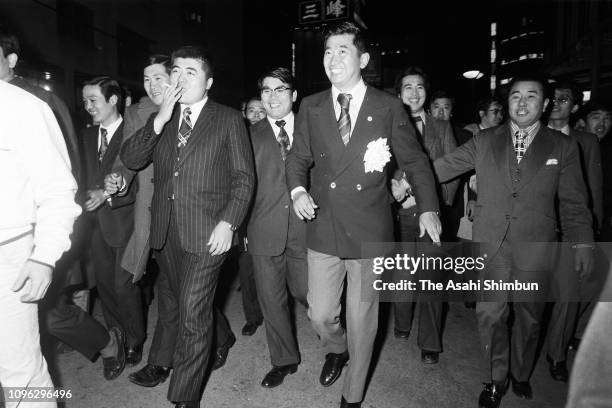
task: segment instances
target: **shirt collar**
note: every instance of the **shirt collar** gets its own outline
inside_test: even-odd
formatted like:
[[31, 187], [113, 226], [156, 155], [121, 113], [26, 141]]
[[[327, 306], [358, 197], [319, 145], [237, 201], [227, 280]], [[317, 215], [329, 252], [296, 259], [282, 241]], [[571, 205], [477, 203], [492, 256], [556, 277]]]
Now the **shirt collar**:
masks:
[[182, 120], [184, 108], [185, 110], [188, 106], [190, 108], [191, 112], [190, 118], [191, 122], [194, 126], [201, 112], [207, 101], [208, 97], [209, 96], [205, 96], [202, 100], [193, 104], [189, 105], [184, 104], [180, 104], [181, 110], [181, 120]]
[[100, 124], [99, 129], [99, 133], [101, 128], [103, 128], [107, 130], [107, 140], [111, 141], [110, 140], [113, 136], [118, 128], [121, 124], [123, 119], [121, 115], [119, 115], [118, 119], [107, 126], [104, 126]]
[[[539, 129], [540, 125], [540, 121], [536, 121], [536, 122], [528, 127], [522, 130], [526, 131], [529, 136], [530, 137], [535, 136], [535, 135]], [[511, 129], [513, 137], [515, 135], [517, 131], [521, 130], [521, 128], [515, 123], [516, 122], [510, 121], [510, 122]]]
[[421, 118], [422, 123], [425, 124], [427, 120], [427, 116], [424, 109], [417, 115], [413, 115], [413, 118], [417, 117], [417, 116]]
[[283, 120], [286, 122], [285, 127], [286, 131], [292, 130], [294, 126], [294, 114], [292, 111], [284, 117], [280, 119], [274, 119], [268, 116], [266, 118], [269, 122], [276, 133], [281, 129], [277, 126], [275, 122], [279, 120]]
[[336, 86], [332, 85], [332, 96], [334, 104], [338, 104], [337, 100], [339, 93], [346, 93], [351, 94], [352, 98], [351, 100], [351, 104], [355, 104], [355, 106], [360, 106], [364, 98], [366, 91], [367, 87], [365, 83], [361, 77], [359, 81], [351, 90], [344, 92], [340, 91]]

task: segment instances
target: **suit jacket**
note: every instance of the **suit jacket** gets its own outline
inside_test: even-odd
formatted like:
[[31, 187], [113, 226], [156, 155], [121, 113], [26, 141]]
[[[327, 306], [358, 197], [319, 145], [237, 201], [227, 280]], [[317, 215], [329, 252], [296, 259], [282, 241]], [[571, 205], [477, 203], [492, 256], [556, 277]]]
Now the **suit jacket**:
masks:
[[150, 242], [152, 248], [159, 249], [164, 245], [172, 210], [174, 214], [183, 250], [194, 253], [207, 253], [207, 243], [215, 226], [222, 220], [236, 226], [241, 224], [246, 214], [254, 188], [254, 175], [252, 153], [245, 125], [239, 112], [215, 102], [209, 98], [195, 123], [187, 145], [183, 148], [179, 159], [177, 151], [177, 138], [180, 121], [180, 109], [177, 104], [171, 118], [160, 135], [155, 134], [153, 124], [156, 115], [152, 115], [143, 129], [125, 143], [121, 155], [122, 160], [128, 168], [139, 169], [153, 161], [155, 173]]
[[388, 162], [382, 171], [364, 172], [364, 157], [369, 143], [382, 138], [390, 146], [400, 169], [404, 170], [415, 193], [417, 204], [422, 212], [439, 210], [435, 183], [428, 159], [417, 139], [416, 132], [400, 100], [391, 95], [368, 86], [357, 118], [352, 118], [354, 129], [348, 145], [344, 145], [340, 136], [334, 111], [331, 89], [305, 98], [296, 119], [293, 146], [286, 159], [287, 183], [290, 191], [299, 186], [307, 187], [309, 170], [311, 170], [310, 194], [319, 207], [315, 219], [307, 223], [307, 247], [316, 251], [344, 258], [369, 258], [381, 255], [380, 251], [362, 251], [362, 242], [393, 242], [393, 222], [390, 205], [393, 201], [388, 185], [390, 166]]
[[256, 255], [278, 256], [283, 253], [286, 247], [289, 235], [297, 237], [305, 250], [306, 244], [306, 223], [300, 220], [293, 210], [290, 195], [287, 189], [285, 163], [282, 159], [278, 142], [269, 121], [265, 119], [251, 126], [251, 142], [253, 147], [257, 185], [247, 227], [247, 234], [249, 245], [249, 253]]
[[[137, 190], [137, 183], [132, 183], [128, 188], [127, 194], [120, 196], [113, 196], [111, 205], [106, 201], [94, 212], [100, 229], [107, 244], [112, 247], [125, 247], [133, 231], [134, 203]], [[122, 122], [111, 139], [101, 164], [98, 160], [98, 132], [99, 126], [93, 126], [83, 130], [83, 141], [86, 172], [86, 186], [87, 190], [104, 189], [104, 179], [106, 175], [111, 173], [115, 160], [119, 153], [122, 143], [124, 126]]]
[[593, 224], [596, 231], [602, 228], [603, 216], [603, 178], [602, 169], [600, 148], [598, 139], [596, 135], [586, 132], [570, 129], [570, 136], [576, 140], [580, 149], [582, 169], [589, 196], [589, 207], [593, 214]]
[[[517, 164], [509, 123], [502, 126], [484, 130], [453, 152], [435, 161], [434, 166], [440, 180], [451, 179], [467, 171], [475, 169], [478, 182], [478, 196], [473, 227], [473, 241], [490, 244], [495, 251], [505, 239], [521, 250], [513, 252], [513, 258], [519, 268], [524, 270], [545, 269], [549, 267], [550, 256], [541, 251], [549, 251], [551, 247], [534, 244], [556, 241], [558, 226], [570, 242], [592, 242], [591, 214], [587, 206], [587, 195], [580, 165], [580, 157], [576, 141], [542, 125], [522, 160]], [[557, 225], [557, 207], [559, 212], [560, 226]]]

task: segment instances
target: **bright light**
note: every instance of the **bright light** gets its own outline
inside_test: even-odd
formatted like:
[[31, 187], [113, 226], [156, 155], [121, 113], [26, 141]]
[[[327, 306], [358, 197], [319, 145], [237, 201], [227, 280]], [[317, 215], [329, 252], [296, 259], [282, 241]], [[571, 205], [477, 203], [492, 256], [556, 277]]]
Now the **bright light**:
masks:
[[45, 90], [50, 92], [51, 91], [51, 87], [48, 85], [43, 85], [42, 88], [45, 89]]
[[583, 102], [588, 102], [591, 98], [591, 92], [590, 90], [588, 91], [583, 91]]
[[471, 70], [467, 71], [462, 74], [464, 78], [469, 79], [480, 79], [484, 74], [478, 70]]

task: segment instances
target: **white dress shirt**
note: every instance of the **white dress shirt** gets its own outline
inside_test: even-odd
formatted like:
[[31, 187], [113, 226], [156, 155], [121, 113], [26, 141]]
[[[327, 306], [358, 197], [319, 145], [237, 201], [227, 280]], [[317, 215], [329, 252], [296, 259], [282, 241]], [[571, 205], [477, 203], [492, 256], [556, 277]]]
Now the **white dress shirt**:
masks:
[[101, 129], [103, 128], [107, 130], [107, 136], [106, 134], [107, 144], [110, 144], [112, 138], [121, 124], [123, 120], [120, 114], [117, 120], [116, 120], [108, 126], [103, 126], [101, 123], [98, 130], [98, 151], [101, 145]]
[[208, 97], [206, 95], [202, 100], [191, 105], [180, 104], [181, 114], [181, 120], [179, 123], [179, 130], [180, 128], [180, 124], [182, 121], [183, 116], [183, 112], [188, 106], [191, 110], [190, 119], [191, 123], [194, 127], [200, 114], [207, 101]]
[[340, 93], [350, 94], [352, 97], [349, 106], [349, 114], [351, 121], [350, 135], [352, 135], [358, 115], [359, 111], [364, 99], [367, 88], [362, 78], [350, 91], [343, 92], [334, 86], [332, 86], [332, 99], [334, 104], [335, 116], [337, 121], [340, 117], [341, 107], [337, 100]]
[[289, 138], [290, 144], [289, 148], [293, 145], [293, 137], [295, 117], [293, 112], [291, 112], [284, 117], [280, 119], [273, 119], [267, 115], [267, 118], [272, 127], [275, 136], [278, 142], [278, 138], [280, 131], [280, 127], [276, 125], [275, 121], [276, 122], [280, 120], [284, 120], [285, 124], [284, 128]]

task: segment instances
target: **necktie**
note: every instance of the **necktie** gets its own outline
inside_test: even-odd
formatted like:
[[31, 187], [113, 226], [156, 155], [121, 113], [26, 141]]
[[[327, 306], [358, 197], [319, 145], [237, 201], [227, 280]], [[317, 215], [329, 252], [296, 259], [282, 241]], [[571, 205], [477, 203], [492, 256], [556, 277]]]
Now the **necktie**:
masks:
[[424, 124], [421, 116], [420, 115], [418, 116], [414, 116], [413, 118], [415, 126], [420, 136], [422, 136], [423, 130], [423, 124]]
[[100, 130], [101, 139], [98, 154], [98, 158], [99, 162], [102, 162], [104, 156], [108, 148], [108, 144], [107, 135], [108, 132], [107, 129], [101, 127]]
[[527, 136], [527, 131], [522, 129], [521, 129], [516, 132], [515, 136], [515, 140], [514, 147], [516, 155], [517, 160], [518, 164], [524, 156], [526, 151], [525, 142], [525, 140]]
[[286, 131], [284, 127], [286, 123], [284, 120], [279, 120], [274, 123], [280, 128], [280, 131], [277, 138], [280, 148], [282, 159], [285, 160], [290, 146], [290, 140]]
[[349, 113], [349, 107], [351, 98], [352, 100], [352, 95], [343, 93], [340, 93], [337, 98], [338, 103], [339, 103], [341, 108], [340, 115], [337, 122], [341, 138], [345, 146], [348, 144], [350, 137], [351, 125], [351, 121]]
[[178, 136], [178, 148], [184, 147], [187, 143], [190, 136], [192, 132], [193, 126], [190, 119], [191, 111], [189, 107], [188, 107], [183, 110], [183, 118], [179, 129]]

